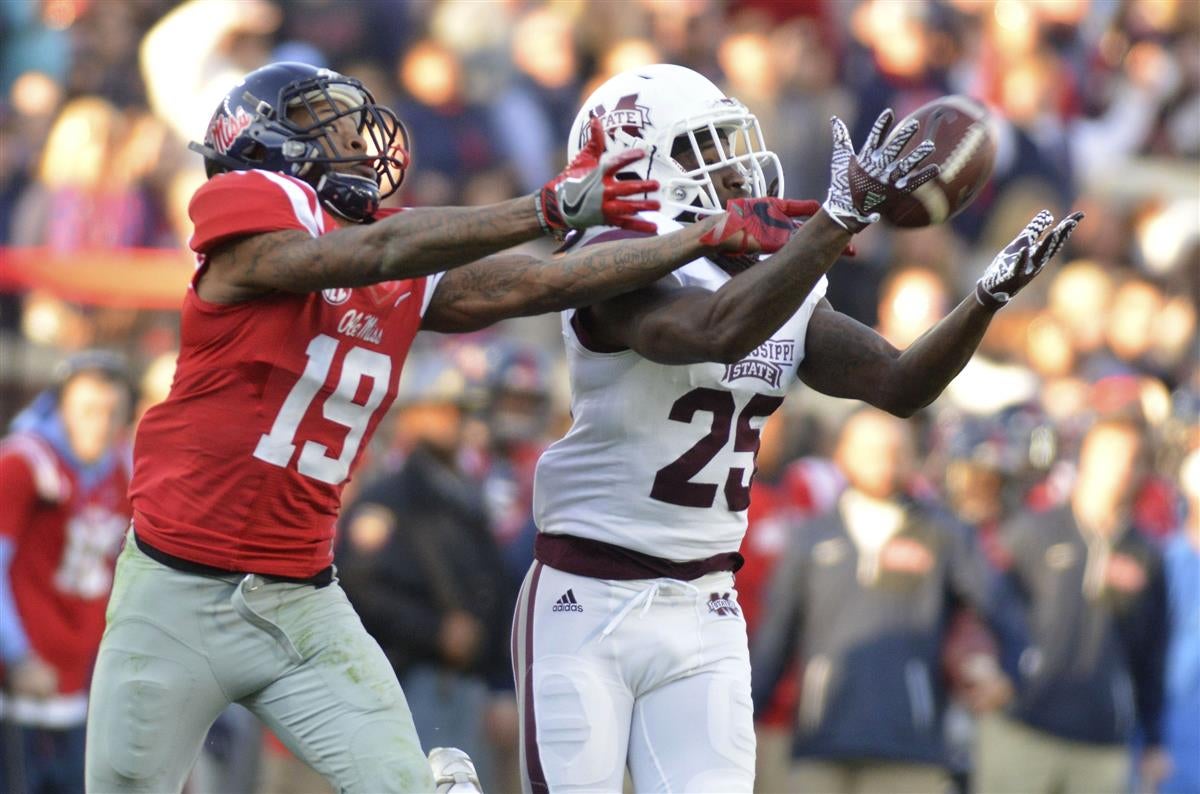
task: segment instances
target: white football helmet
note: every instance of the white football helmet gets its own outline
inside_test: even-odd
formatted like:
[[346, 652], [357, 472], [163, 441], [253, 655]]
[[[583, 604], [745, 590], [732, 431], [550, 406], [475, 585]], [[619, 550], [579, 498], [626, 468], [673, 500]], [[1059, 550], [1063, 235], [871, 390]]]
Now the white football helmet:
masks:
[[[598, 115], [609, 138], [609, 150], [638, 149], [647, 152], [647, 157], [630, 165], [627, 170], [640, 178], [658, 180], [661, 189], [650, 196], [660, 201], [664, 215], [674, 218], [686, 212], [702, 215], [723, 212], [711, 174], [731, 166], [739, 170], [750, 185], [753, 197], [772, 195], [782, 197], [784, 187], [782, 169], [776, 154], [767, 149], [757, 118], [740, 102], [727, 96], [707, 78], [688, 68], [670, 64], [656, 64], [631, 70], [610, 78], [590, 95], [574, 120], [568, 144], [568, 156], [573, 159], [587, 142], [589, 119]], [[678, 138], [688, 141], [699, 167], [688, 170], [671, 156]], [[706, 165], [700, 151], [709, 139], [715, 141], [719, 160]]]

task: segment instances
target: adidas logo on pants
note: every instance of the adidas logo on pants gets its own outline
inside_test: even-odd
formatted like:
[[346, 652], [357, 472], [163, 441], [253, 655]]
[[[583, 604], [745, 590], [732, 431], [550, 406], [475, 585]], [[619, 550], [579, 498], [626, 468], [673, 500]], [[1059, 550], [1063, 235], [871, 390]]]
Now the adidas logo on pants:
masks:
[[557, 612], [584, 612], [583, 607], [577, 601], [572, 589], [568, 589], [555, 603], [552, 607], [552, 611]]

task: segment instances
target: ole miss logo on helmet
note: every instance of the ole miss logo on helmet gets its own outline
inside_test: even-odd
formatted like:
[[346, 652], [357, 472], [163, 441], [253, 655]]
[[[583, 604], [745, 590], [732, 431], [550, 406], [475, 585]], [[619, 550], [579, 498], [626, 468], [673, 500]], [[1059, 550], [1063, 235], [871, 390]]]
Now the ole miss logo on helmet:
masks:
[[[619, 128], [632, 137], [642, 138], [642, 129], [649, 124], [649, 108], [637, 104], [638, 94], [622, 96], [611, 110], [607, 110], [603, 104], [596, 105], [591, 111], [590, 116], [600, 118], [604, 129], [609, 132]], [[580, 149], [587, 143], [590, 127], [585, 124], [580, 133]]]
[[246, 130], [252, 122], [252, 118], [242, 107], [238, 107], [232, 116], [223, 114], [216, 117], [211, 124], [208, 136], [211, 142], [212, 147], [222, 154], [226, 153], [240, 134]]

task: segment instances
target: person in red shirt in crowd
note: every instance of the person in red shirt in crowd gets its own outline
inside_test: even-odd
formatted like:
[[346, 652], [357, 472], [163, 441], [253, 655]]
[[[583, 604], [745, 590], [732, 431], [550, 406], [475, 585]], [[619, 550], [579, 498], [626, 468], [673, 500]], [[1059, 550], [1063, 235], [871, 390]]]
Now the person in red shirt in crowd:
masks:
[[13, 420], [12, 432], [0, 442], [0, 676], [0, 719], [9, 724], [0, 758], [0, 790], [38, 793], [83, 791], [84, 737], [89, 679], [102, 632], [115, 559], [132, 512], [126, 494], [129, 477], [127, 447], [120, 439], [130, 414], [130, 386], [120, 358], [104, 351], [87, 351], [65, 361], [57, 386], [43, 393]]
[[[756, 459], [757, 470], [750, 486], [751, 499], [747, 515], [747, 532], [739, 551], [746, 561], [737, 576], [738, 602], [746, 622], [748, 639], [752, 642], [765, 610], [768, 586], [777, 564], [787, 552], [796, 526], [805, 519], [830, 509], [845, 486], [845, 479], [834, 463], [826, 458], [810, 457], [790, 460], [787, 448], [791, 417], [783, 412], [776, 412], [765, 421], [760, 434], [760, 444]], [[765, 713], [757, 719], [756, 785], [764, 792], [786, 789], [793, 730], [792, 725], [799, 695], [793, 671], [788, 671], [780, 682]]]
[[629, 198], [658, 187], [653, 181], [617, 181], [614, 174], [644, 153], [606, 154], [603, 133], [537, 194], [483, 207], [379, 210], [380, 199], [398, 189], [407, 161], [402, 125], [355, 79], [303, 64], [279, 62], [252, 72], [222, 99], [201, 146], [209, 177], [190, 202], [198, 266], [181, 308], [181, 353], [170, 396], [145, 414], [137, 432], [131, 488], [133, 527], [118, 566], [88, 714], [86, 777], [90, 791], [179, 791], [213, 720], [232, 701], [252, 710], [293, 752], [344, 792], [426, 791], [474, 776], [464, 755], [433, 750], [427, 763], [393, 668], [338, 586], [332, 562], [333, 534], [343, 489], [396, 393], [400, 371], [417, 330], [470, 331], [508, 317], [561, 310], [649, 284], [705, 251], [774, 251], [789, 239], [799, 204], [771, 198], [671, 235], [581, 250], [547, 262], [528, 255], [488, 255], [546, 234], [599, 224], [642, 228], [632, 214], [658, 204]]

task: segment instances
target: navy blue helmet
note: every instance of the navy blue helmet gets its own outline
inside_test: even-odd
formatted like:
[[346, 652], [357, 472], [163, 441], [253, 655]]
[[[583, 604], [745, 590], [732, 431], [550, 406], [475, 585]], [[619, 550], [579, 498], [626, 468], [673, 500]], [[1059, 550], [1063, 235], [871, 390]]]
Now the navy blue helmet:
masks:
[[[258, 169], [277, 172], [301, 178], [313, 185], [325, 206], [331, 211], [353, 222], [369, 221], [382, 199], [398, 190], [408, 164], [408, 141], [405, 129], [392, 111], [379, 105], [361, 82], [330, 70], [301, 63], [284, 62], [267, 65], [252, 72], [224, 96], [210, 122], [203, 143], [190, 143], [190, 148], [204, 156], [209, 177], [222, 172]], [[366, 146], [364, 151], [341, 152], [331, 133], [332, 124], [344, 117], [352, 117]], [[367, 163], [374, 171], [374, 176], [334, 171], [334, 164]]]

